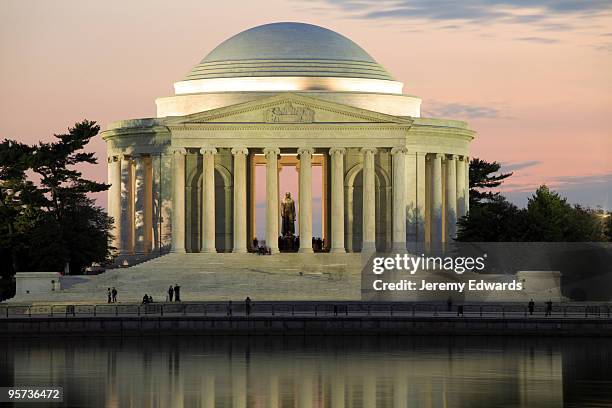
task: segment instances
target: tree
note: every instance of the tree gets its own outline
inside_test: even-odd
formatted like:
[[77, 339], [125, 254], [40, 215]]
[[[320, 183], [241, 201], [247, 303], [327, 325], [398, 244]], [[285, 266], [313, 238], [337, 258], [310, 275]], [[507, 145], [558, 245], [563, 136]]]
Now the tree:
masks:
[[474, 206], [484, 201], [493, 200], [501, 194], [490, 190], [500, 186], [504, 181], [514, 173], [499, 173], [501, 166], [498, 162], [488, 162], [474, 157], [470, 162], [469, 166], [470, 210]]
[[605, 241], [610, 239], [606, 235], [608, 230], [604, 223], [608, 222], [602, 212], [586, 209], [580, 206], [571, 206], [566, 200], [543, 184], [536, 191], [532, 197], [528, 199], [527, 209], [519, 209], [507, 201], [500, 193], [470, 208], [469, 214], [458, 221], [458, 228], [457, 241], [466, 242], [584, 242]]
[[33, 216], [44, 199], [42, 192], [26, 177], [26, 173], [31, 166], [31, 160], [34, 148], [24, 144], [9, 140], [4, 140], [0, 145], [0, 270], [4, 278], [11, 276], [18, 267], [17, 253], [23, 245], [23, 231], [20, 227], [23, 221], [21, 217], [25, 214]]
[[458, 226], [457, 241], [472, 242], [482, 242], [515, 241], [520, 239], [524, 232], [521, 222], [521, 210], [509, 202], [498, 192], [493, 192], [489, 190], [500, 186], [506, 178], [510, 177], [513, 173], [499, 173], [501, 166], [498, 162], [488, 162], [474, 157], [470, 162], [469, 168], [470, 206], [469, 213], [457, 221]]
[[88, 194], [107, 190], [109, 186], [84, 178], [80, 170], [83, 165], [98, 163], [94, 154], [82, 151], [92, 138], [98, 134], [100, 127], [94, 122], [85, 120], [68, 129], [66, 134], [55, 135], [55, 141], [29, 146], [8, 140], [0, 145], [0, 179], [2, 183], [2, 210], [0, 214], [0, 232], [8, 231], [7, 238], [0, 240], [0, 251], [10, 259], [10, 271], [62, 270], [68, 262], [72, 271], [80, 271], [93, 262], [103, 262], [109, 259], [110, 253], [109, 243], [112, 221], [100, 207], [96, 206]]
[[527, 212], [527, 220], [528, 228], [526, 236], [528, 241], [539, 242], [588, 242], [605, 240], [601, 220], [596, 211], [577, 206], [572, 207], [565, 198], [560, 197], [558, 193], [550, 190], [546, 185], [542, 185], [536, 191], [532, 197], [528, 199]]
[[471, 208], [468, 215], [458, 220], [458, 226], [457, 241], [466, 242], [502, 242], [521, 241], [525, 234], [525, 210], [520, 209], [513, 204], [509, 202], [503, 196], [499, 195], [490, 199], [485, 203], [479, 203]]

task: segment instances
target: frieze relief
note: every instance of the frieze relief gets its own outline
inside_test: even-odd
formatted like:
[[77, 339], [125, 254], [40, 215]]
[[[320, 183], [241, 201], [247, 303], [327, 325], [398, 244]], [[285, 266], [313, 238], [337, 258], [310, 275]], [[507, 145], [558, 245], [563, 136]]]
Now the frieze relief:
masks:
[[314, 123], [314, 110], [306, 107], [293, 106], [289, 101], [279, 106], [269, 109], [264, 112], [264, 121], [268, 123]]

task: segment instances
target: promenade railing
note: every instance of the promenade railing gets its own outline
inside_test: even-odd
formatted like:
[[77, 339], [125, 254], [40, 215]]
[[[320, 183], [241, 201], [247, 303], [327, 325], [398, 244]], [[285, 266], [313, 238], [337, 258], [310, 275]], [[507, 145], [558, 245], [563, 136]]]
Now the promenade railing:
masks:
[[[489, 317], [493, 318], [516, 317], [599, 318], [609, 319], [612, 315], [612, 304], [554, 304], [549, 314], [545, 305], [538, 304], [531, 313], [527, 305], [511, 304], [455, 304], [449, 305], [440, 303], [375, 302], [278, 302], [252, 302], [248, 316], [303, 316], [326, 317], [366, 316], [429, 317]], [[118, 316], [247, 316], [245, 302], [202, 302], [163, 302], [161, 303], [138, 304], [132, 303], [45, 305], [22, 305], [0, 304], [0, 319], [28, 317], [77, 317]]]

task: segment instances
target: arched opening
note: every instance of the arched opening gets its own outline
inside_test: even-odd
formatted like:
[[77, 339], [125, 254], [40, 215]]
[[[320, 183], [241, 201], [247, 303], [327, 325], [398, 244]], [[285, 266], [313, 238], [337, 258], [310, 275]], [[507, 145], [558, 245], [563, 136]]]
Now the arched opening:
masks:
[[[362, 251], [363, 237], [363, 175], [362, 166], [360, 163], [348, 172], [346, 184], [347, 190], [347, 204], [345, 232], [346, 234], [345, 244], [349, 252], [358, 252]], [[385, 171], [376, 165], [375, 182], [375, 200], [376, 210], [375, 214], [376, 234], [376, 251], [387, 251], [391, 246], [391, 191], [391, 187], [389, 178]]]
[[[217, 252], [231, 252], [233, 247], [233, 191], [231, 174], [225, 167], [216, 164], [214, 173], [215, 189], [215, 245]], [[203, 183], [202, 174], [201, 157], [197, 157], [197, 164], [186, 186], [186, 193], [187, 205], [186, 234], [187, 238], [186, 247], [187, 252], [200, 252], [202, 245], [202, 199]]]

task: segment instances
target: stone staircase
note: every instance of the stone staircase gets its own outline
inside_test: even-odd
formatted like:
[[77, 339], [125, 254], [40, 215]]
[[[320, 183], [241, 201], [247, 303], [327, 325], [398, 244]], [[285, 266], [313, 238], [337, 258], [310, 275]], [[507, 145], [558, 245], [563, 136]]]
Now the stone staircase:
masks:
[[183, 301], [228, 300], [242, 300], [248, 295], [254, 300], [360, 300], [361, 255], [356, 253], [347, 254], [316, 253], [312, 254], [286, 253], [271, 255], [221, 253], [217, 254], [188, 253], [184, 254], [169, 254], [142, 262], [132, 267], [111, 269], [100, 275], [88, 276], [70, 276], [62, 279], [62, 290], [43, 297], [27, 295], [13, 301], [28, 302], [62, 301], [76, 303], [101, 303], [106, 301], [107, 288], [117, 287], [119, 302], [139, 302], [145, 293], [152, 296], [155, 301], [165, 301], [167, 288], [178, 283], [181, 287], [181, 297]]

